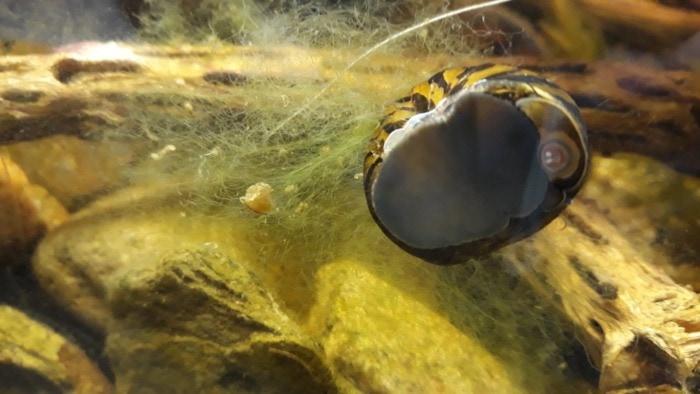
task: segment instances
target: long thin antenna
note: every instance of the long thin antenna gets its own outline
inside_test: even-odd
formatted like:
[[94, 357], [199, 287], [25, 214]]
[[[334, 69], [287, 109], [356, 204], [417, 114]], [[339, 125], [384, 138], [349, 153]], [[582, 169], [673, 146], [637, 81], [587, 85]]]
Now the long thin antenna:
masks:
[[279, 131], [283, 127], [290, 121], [306, 110], [319, 98], [324, 94], [339, 80], [340, 76], [348, 71], [358, 63], [365, 58], [385, 45], [393, 41], [431, 24], [460, 14], [469, 12], [509, 2], [512, 0], [493, 0], [478, 4], [470, 5], [437, 15], [415, 25], [409, 27], [388, 37], [367, 50], [349, 64], [304, 105], [290, 116], [279, 123], [273, 132]]

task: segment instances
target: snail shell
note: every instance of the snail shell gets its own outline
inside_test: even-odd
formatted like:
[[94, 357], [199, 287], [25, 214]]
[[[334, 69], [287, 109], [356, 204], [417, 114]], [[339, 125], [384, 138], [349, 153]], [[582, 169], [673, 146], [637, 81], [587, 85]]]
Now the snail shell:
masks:
[[579, 111], [571, 97], [551, 82], [534, 73], [509, 66], [487, 64], [476, 67], [444, 70], [413, 88], [408, 96], [401, 98], [388, 108], [369, 145], [364, 164], [364, 187], [369, 210], [382, 231], [402, 249], [427, 261], [439, 264], [457, 263], [492, 251], [533, 234], [559, 215], [580, 189], [588, 172], [589, 158], [586, 130]]

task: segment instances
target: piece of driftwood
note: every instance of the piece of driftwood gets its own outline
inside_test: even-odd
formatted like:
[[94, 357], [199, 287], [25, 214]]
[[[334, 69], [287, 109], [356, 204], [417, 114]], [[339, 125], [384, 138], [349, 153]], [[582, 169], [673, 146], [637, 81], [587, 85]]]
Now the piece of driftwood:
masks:
[[686, 5], [689, 9], [678, 8], [665, 5], [666, 1], [618, 0], [614, 1], [600, 0], [582, 0], [577, 2], [583, 11], [599, 19], [605, 30], [613, 34], [621, 40], [632, 43], [640, 47], [658, 50], [667, 50], [700, 31], [700, 12], [691, 8], [698, 6], [689, 3]]
[[[581, 39], [580, 35], [595, 35], [601, 32], [605, 34], [611, 47], [621, 44], [627, 47], [637, 48], [660, 53], [672, 51], [700, 30], [700, 3], [696, 0], [665, 0], [661, 1], [643, 0], [566, 0], [562, 1], [544, 0], [533, 0], [525, 2], [511, 2], [506, 5], [535, 20], [544, 19], [536, 24], [542, 29], [549, 18], [560, 20], [562, 29], [572, 28], [566, 38], [566, 42], [576, 42]], [[589, 28], [584, 30], [576, 30], [576, 23], [584, 20]]]
[[579, 340], [584, 344], [591, 362], [601, 372], [599, 386], [601, 393], [696, 393], [700, 388], [700, 297], [691, 289], [679, 286], [657, 267], [639, 255], [635, 249], [635, 241], [630, 242], [606, 219], [604, 209], [591, 199], [579, 198], [563, 213], [564, 228], [554, 225], [547, 227], [531, 239], [504, 250], [503, 255], [543, 298], [551, 300], [574, 325]]
[[[145, 98], [155, 102], [167, 92], [169, 104], [196, 99], [206, 100], [214, 108], [243, 108], [243, 103], [235, 98], [222, 98], [220, 93], [235, 91], [236, 87], [258, 78], [284, 78], [290, 76], [331, 81], [336, 71], [318, 64], [318, 58], [352, 58], [339, 53], [288, 48], [260, 49], [248, 47], [165, 49], [146, 47], [124, 47], [107, 59], [96, 60], [69, 54], [59, 55], [9, 56], [0, 59], [0, 145], [58, 134], [76, 135], [85, 138], [100, 138], [104, 130], [127, 130], [131, 121], [129, 108], [144, 107], [137, 103]], [[436, 58], [398, 62], [395, 58], [377, 57], [371, 63], [389, 71], [398, 63], [408, 64], [429, 74], [449, 64], [472, 65], [490, 62], [512, 63], [541, 73], [554, 81], [571, 94], [580, 106], [587, 124], [593, 149], [604, 154], [625, 151], [651, 156], [683, 172], [700, 176], [700, 88], [700, 74], [684, 71], [660, 71], [627, 64], [604, 62], [578, 63], [511, 58], [467, 59], [463, 60]], [[360, 85], [382, 78], [380, 73], [369, 78], [362, 66], [346, 71], [347, 80], [359, 90], [367, 88]], [[172, 105], [153, 105], [147, 109], [156, 113], [174, 112]], [[294, 57], [294, 69], [282, 67], [280, 59]]]
[[[131, 109], [144, 107], [155, 115], [187, 116], [187, 103], [196, 100], [212, 109], [245, 109], [247, 104], [238, 95], [230, 94], [256, 78], [304, 78], [323, 86], [336, 78], [337, 72], [318, 59], [331, 59], [337, 64], [348, 63], [352, 56], [335, 52], [288, 48], [264, 49], [245, 47], [163, 49], [150, 47], [123, 48], [100, 60], [64, 54], [0, 58], [0, 143], [6, 144], [58, 134], [76, 135], [85, 138], [119, 137], [122, 130], [126, 139], [140, 134], [149, 137], [148, 130], [132, 130]], [[638, 258], [625, 258], [633, 254], [630, 244], [617, 234], [594, 204], [580, 204], [567, 214], [566, 220], [580, 235], [574, 239], [550, 230], [552, 237], [538, 236], [534, 243], [524, 243], [525, 255], [546, 256], [515, 268], [542, 294], [550, 297], [575, 328], [595, 364], [602, 369], [601, 390], [605, 392], [669, 392], [698, 390], [700, 378], [700, 304], [695, 293], [670, 281], [657, 267]], [[572, 94], [584, 113], [593, 149], [600, 153], [635, 152], [656, 158], [681, 171], [700, 176], [700, 76], [689, 72], [652, 70], [630, 65], [611, 63], [542, 62], [529, 59], [406, 59], [378, 56], [368, 59], [369, 66], [353, 68], [341, 75], [344, 88], [379, 89], [398, 64], [407, 64], [428, 74], [448, 66], [477, 64], [489, 62], [508, 62], [542, 73]], [[515, 254], [508, 261], [530, 261]], [[586, 243], [577, 241], [582, 237], [590, 240]], [[556, 249], [557, 261], [550, 259]]]

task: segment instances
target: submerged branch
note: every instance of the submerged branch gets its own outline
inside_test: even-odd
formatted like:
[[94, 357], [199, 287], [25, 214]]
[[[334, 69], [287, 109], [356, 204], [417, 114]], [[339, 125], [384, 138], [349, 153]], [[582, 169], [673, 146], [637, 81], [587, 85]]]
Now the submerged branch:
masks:
[[[190, 100], [201, 100], [213, 111], [244, 107], [244, 100], [237, 93], [256, 80], [281, 80], [302, 79], [319, 82], [319, 86], [334, 80], [337, 68], [323, 64], [328, 59], [347, 64], [352, 60], [349, 54], [293, 48], [262, 49], [247, 47], [195, 47], [183, 49], [152, 47], [120, 47], [109, 60], [82, 60], [76, 54], [62, 54], [1, 57], [0, 66], [0, 145], [30, 140], [57, 134], [75, 135], [84, 138], [102, 138], [107, 131], [115, 138], [144, 134], [144, 130], [135, 130], [130, 113], [137, 108], [153, 115], [187, 119], [191, 114], [184, 103]], [[471, 65], [489, 62], [513, 63], [541, 73], [558, 84], [571, 94], [580, 106], [589, 129], [590, 140], [594, 150], [605, 155], [617, 152], [634, 152], [655, 158], [682, 172], [700, 176], [700, 103], [700, 75], [691, 72], [655, 70], [628, 64], [604, 62], [578, 63], [499, 58], [461, 60], [436, 57], [400, 61], [394, 56], [373, 55], [371, 73], [364, 67], [354, 67], [341, 76], [343, 87], [366, 92], [387, 88], [385, 76], [393, 72], [397, 64], [406, 64], [428, 75], [448, 65]], [[406, 89], [415, 81], [408, 81]], [[280, 59], [295, 59], [287, 62]]]

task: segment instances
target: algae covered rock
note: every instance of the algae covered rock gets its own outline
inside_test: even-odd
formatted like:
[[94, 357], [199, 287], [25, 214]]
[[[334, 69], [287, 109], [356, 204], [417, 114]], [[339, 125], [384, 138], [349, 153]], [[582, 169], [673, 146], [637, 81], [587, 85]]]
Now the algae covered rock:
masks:
[[[558, 349], [565, 342], [555, 320], [535, 308], [542, 308], [531, 292], [495, 262], [446, 267], [429, 266], [397, 250], [374, 229], [336, 246], [339, 258], [330, 261], [302, 259], [303, 255], [260, 254], [251, 248], [255, 228], [247, 221], [192, 214], [176, 197], [153, 188], [132, 188], [102, 199], [79, 213], [41, 242], [33, 265], [41, 286], [84, 321], [108, 335], [106, 353], [114, 369], [117, 391], [143, 390], [189, 392], [407, 392], [427, 389], [442, 391], [528, 392], [555, 388], [564, 383], [566, 367]], [[267, 247], [276, 252], [277, 238], [269, 237]]]
[[113, 282], [133, 270], [147, 269], [155, 266], [166, 253], [176, 249], [190, 247], [195, 248], [205, 244], [218, 245], [235, 258], [234, 246], [223, 241], [230, 236], [231, 226], [220, 221], [204, 220], [178, 205], [169, 194], [150, 187], [128, 189], [100, 200], [89, 207], [73, 215], [67, 223], [43, 239], [34, 255], [33, 268], [40, 285], [58, 301], [91, 327], [101, 331], [106, 330], [111, 314], [105, 300]]
[[[313, 233], [298, 234], [304, 239], [291, 254], [281, 240], [296, 239], [276, 224], [274, 215], [220, 218], [190, 211], [177, 196], [151, 188], [126, 190], [102, 199], [76, 215], [42, 241], [33, 263], [41, 285], [76, 314], [107, 333], [107, 353], [115, 371], [118, 391], [145, 389], [220, 392], [419, 392], [557, 392], [574, 387], [577, 392], [589, 392], [597, 377], [580, 379], [591, 360], [604, 371], [601, 387], [691, 387], [693, 376], [683, 363], [691, 364], [698, 295], [678, 286], [651, 265], [646, 243], [655, 241], [647, 223], [624, 220], [635, 214], [631, 206], [607, 216], [603, 212], [626, 204], [597, 195], [599, 188], [591, 186], [590, 193], [575, 201], [565, 214], [537, 235], [485, 259], [449, 267], [430, 266], [402, 252], [365, 221], [354, 225], [352, 237], [337, 237], [331, 253], [317, 253], [320, 242], [312, 243]], [[667, 358], [667, 379], [658, 384], [646, 367], [657, 350], [667, 352], [680, 351], [679, 361]], [[598, 164], [598, 179], [613, 178], [606, 160]], [[589, 355], [571, 360], [577, 341], [582, 341]], [[650, 351], [630, 353], [642, 341]], [[667, 346], [646, 339], [668, 337]], [[631, 223], [627, 233], [619, 223]], [[644, 362], [627, 362], [638, 355]], [[662, 261], [662, 250], [653, 260]], [[252, 216], [242, 205], [234, 206]]]
[[21, 393], [49, 393], [70, 392], [78, 394], [89, 394], [112, 393], [112, 386], [108, 380], [86, 355], [82, 350], [48, 327], [32, 319], [20, 311], [8, 306], [0, 306], [0, 392]]
[[206, 250], [174, 254], [154, 267], [123, 277], [109, 301], [115, 317], [109, 327], [107, 350], [115, 370], [118, 390], [125, 392], [150, 388], [157, 392], [320, 393], [336, 391], [330, 370], [325, 364], [318, 345], [300, 332], [295, 323], [283, 313], [254, 275], [222, 254]]
[[[319, 273], [319, 300], [311, 314], [313, 326], [321, 330], [327, 356], [341, 374], [351, 380], [360, 392], [483, 392], [527, 393], [510, 371], [509, 367], [493, 354], [475, 337], [461, 331], [444, 316], [370, 271], [361, 264], [350, 261], [341, 261], [325, 265]], [[426, 286], [430, 287], [435, 277], [426, 274]]]

